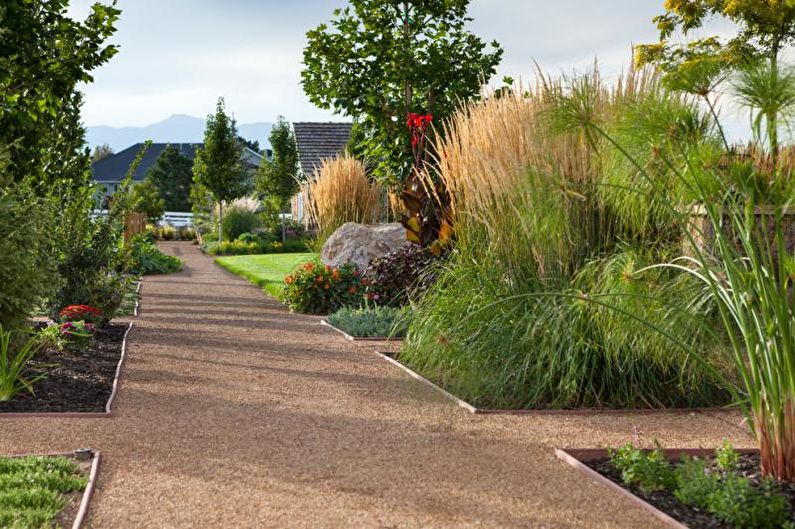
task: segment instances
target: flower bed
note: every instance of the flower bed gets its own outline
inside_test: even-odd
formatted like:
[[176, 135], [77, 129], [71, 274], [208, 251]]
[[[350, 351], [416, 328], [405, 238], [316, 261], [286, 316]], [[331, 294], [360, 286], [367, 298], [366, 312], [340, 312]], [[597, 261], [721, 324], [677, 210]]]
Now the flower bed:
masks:
[[51, 346], [43, 348], [29, 363], [29, 380], [35, 380], [32, 385], [34, 393], [22, 391], [9, 401], [0, 402], [0, 414], [35, 413], [108, 413], [124, 351], [125, 337], [131, 326], [126, 324], [112, 324], [106, 327], [97, 329], [93, 339], [84, 347], [66, 347], [62, 349]]
[[339, 332], [350, 340], [402, 340], [405, 336], [408, 325], [407, 312], [394, 308], [377, 306], [357, 308], [345, 307], [329, 315], [322, 323]]
[[593, 479], [628, 497], [672, 527], [698, 529], [732, 529], [738, 527], [765, 528], [787, 527], [795, 521], [791, 508], [795, 501], [795, 489], [792, 485], [766, 482], [761, 478], [759, 453], [755, 450], [732, 450], [725, 446], [715, 452], [701, 449], [637, 450], [628, 445], [613, 453], [603, 449], [579, 449], [557, 450], [558, 457]]

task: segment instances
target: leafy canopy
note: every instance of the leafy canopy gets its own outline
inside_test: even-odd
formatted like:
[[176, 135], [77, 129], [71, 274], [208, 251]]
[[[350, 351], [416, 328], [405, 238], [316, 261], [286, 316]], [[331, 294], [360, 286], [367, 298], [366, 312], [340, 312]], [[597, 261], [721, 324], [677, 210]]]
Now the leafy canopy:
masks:
[[152, 181], [164, 201], [164, 206], [167, 211], [186, 212], [191, 211], [191, 205], [189, 201], [190, 188], [193, 180], [193, 161], [181, 154], [178, 148], [169, 144], [158, 157], [154, 165], [147, 174], [146, 178]]
[[258, 173], [257, 184], [258, 191], [266, 195], [276, 197], [279, 201], [282, 208], [298, 190], [298, 151], [291, 125], [280, 115], [271, 132], [269, 138], [273, 151], [273, 160], [262, 164]]
[[304, 51], [303, 87], [312, 102], [322, 108], [352, 117], [365, 130], [364, 153], [374, 165], [374, 172], [383, 180], [393, 184], [402, 182], [411, 171], [410, 141], [405, 126], [406, 117], [410, 112], [428, 113], [443, 119], [450, 115], [460, 102], [478, 97], [482, 81], [491, 77], [502, 56], [502, 50], [496, 40], [487, 51], [487, 44], [466, 29], [468, 0], [351, 0], [349, 7], [336, 10], [332, 21], [308, 32], [308, 43]]

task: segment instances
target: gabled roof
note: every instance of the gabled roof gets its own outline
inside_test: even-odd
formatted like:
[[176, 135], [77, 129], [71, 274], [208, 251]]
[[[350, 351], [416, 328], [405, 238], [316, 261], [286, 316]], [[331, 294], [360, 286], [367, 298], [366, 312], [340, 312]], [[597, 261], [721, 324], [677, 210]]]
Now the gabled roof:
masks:
[[[101, 182], [116, 182], [121, 180], [126, 174], [131, 165], [143, 147], [144, 143], [138, 143], [117, 153], [92, 163], [92, 175], [95, 180]], [[202, 144], [172, 143], [153, 143], [146, 152], [133, 178], [136, 181], [142, 181], [148, 172], [154, 165], [157, 159], [168, 145], [172, 145], [178, 149], [182, 155], [194, 160], [196, 151]]]
[[[99, 182], [118, 182], [122, 180], [131, 165], [143, 147], [144, 143], [137, 143], [131, 147], [93, 163], [92, 164], [92, 178]], [[157, 159], [167, 146], [172, 145], [178, 149], [182, 155], [192, 160], [196, 157], [196, 149], [203, 147], [202, 143], [153, 143], [146, 152], [133, 177], [134, 181], [142, 181], [151, 168], [155, 165]], [[244, 163], [251, 167], [258, 167], [262, 162], [263, 156], [244, 146], [242, 159]]]
[[349, 141], [352, 127], [352, 123], [310, 122], [294, 122], [293, 127], [299, 155], [299, 159], [302, 173], [307, 176], [312, 174], [316, 168], [319, 168], [323, 160], [333, 158], [340, 154]]

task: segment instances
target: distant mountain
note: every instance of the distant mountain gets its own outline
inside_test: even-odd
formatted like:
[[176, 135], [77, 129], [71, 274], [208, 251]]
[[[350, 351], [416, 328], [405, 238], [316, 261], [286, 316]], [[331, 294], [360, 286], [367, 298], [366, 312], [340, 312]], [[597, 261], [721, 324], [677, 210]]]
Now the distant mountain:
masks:
[[[92, 150], [96, 145], [108, 144], [116, 153], [137, 143], [150, 140], [156, 143], [199, 143], [203, 141], [205, 125], [205, 119], [195, 117], [187, 115], [174, 115], [161, 122], [142, 127], [118, 127], [100, 126], [86, 127], [86, 138]], [[269, 147], [268, 137], [273, 124], [269, 122], [261, 122], [248, 124], [238, 124], [239, 135], [248, 140], [259, 142], [261, 149]]]

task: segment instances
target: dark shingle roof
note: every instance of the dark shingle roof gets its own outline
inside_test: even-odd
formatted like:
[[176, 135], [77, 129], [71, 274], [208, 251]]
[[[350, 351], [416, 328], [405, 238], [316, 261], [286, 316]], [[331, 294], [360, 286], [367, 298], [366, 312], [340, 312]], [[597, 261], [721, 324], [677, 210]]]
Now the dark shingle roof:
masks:
[[349, 141], [352, 125], [351, 123], [295, 122], [293, 126], [298, 149], [301, 168], [304, 175], [309, 175], [320, 166], [323, 160], [336, 157], [342, 151]]
[[[138, 143], [124, 150], [93, 163], [92, 168], [92, 176], [96, 181], [105, 182], [117, 182], [122, 180], [135, 158], [143, 147], [143, 143]], [[147, 173], [154, 165], [157, 159], [169, 143], [153, 143], [147, 151], [134, 175], [134, 181], [142, 181]], [[176, 144], [171, 144], [178, 148], [180, 152], [191, 160], [195, 158], [196, 150], [202, 144]]]

